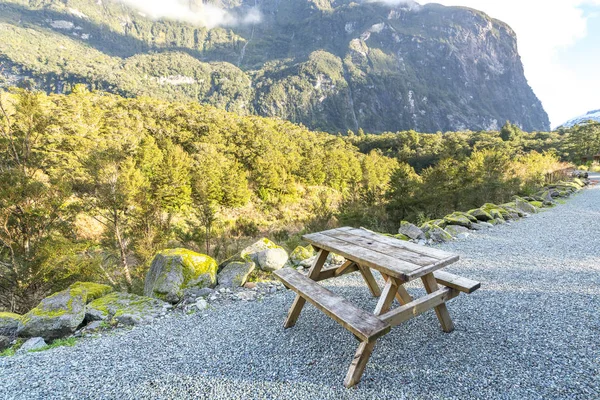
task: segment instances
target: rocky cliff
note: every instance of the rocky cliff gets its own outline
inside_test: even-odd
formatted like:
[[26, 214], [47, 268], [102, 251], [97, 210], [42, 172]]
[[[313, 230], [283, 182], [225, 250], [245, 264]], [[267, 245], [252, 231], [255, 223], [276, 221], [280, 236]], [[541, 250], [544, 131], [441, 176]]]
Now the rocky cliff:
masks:
[[[218, 0], [210, 2], [229, 15], [222, 26], [208, 29], [172, 20], [156, 20], [115, 0], [0, 0], [0, 70], [6, 86], [30, 78], [47, 91], [66, 92], [76, 83], [129, 96], [147, 95], [174, 100], [193, 100], [238, 112], [280, 117], [318, 129], [333, 132], [362, 129], [373, 132], [412, 129], [423, 132], [471, 129], [497, 129], [508, 120], [529, 131], [549, 129], [549, 120], [541, 104], [526, 81], [517, 48], [516, 36], [509, 26], [473, 9], [409, 3], [393, 7], [372, 1], [326, 0]], [[202, 0], [189, 1], [190, 10], [203, 10]]]

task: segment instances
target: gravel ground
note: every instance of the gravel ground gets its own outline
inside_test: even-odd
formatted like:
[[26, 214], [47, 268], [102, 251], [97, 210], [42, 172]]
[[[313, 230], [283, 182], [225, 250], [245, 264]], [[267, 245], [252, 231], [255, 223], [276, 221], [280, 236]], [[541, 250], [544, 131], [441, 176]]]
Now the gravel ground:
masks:
[[[295, 328], [284, 331], [282, 323], [294, 295], [286, 290], [262, 301], [237, 303], [198, 314], [163, 320], [153, 325], [82, 341], [74, 347], [0, 359], [0, 399], [103, 398], [147, 398], [166, 399], [189, 398], [348, 399], [411, 398], [481, 398], [522, 399], [563, 398], [600, 399], [600, 185], [576, 195], [565, 204], [512, 224], [477, 233], [462, 241], [446, 244], [443, 248], [461, 255], [461, 261], [447, 270], [481, 281], [482, 288], [470, 296], [462, 295], [448, 303], [457, 330], [447, 335], [440, 331], [435, 314], [431, 311], [394, 329], [379, 341], [359, 385], [347, 390], [341, 384], [357, 345], [353, 336], [311, 306], [307, 306]], [[370, 309], [376, 305], [359, 277], [353, 274], [328, 284], [331, 289]], [[424, 293], [416, 284], [408, 288], [413, 294]]]

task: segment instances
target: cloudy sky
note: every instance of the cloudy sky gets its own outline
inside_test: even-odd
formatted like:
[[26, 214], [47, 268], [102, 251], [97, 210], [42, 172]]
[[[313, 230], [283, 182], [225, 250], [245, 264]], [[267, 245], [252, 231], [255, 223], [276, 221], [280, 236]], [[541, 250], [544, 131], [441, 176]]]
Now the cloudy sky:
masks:
[[600, 0], [437, 0], [435, 1], [420, 1], [421, 4], [431, 2], [447, 5], [460, 5], [478, 9], [509, 24], [517, 32], [519, 49], [525, 68], [525, 72], [530, 84], [542, 102], [549, 115], [553, 128], [567, 120], [591, 110], [600, 109]]

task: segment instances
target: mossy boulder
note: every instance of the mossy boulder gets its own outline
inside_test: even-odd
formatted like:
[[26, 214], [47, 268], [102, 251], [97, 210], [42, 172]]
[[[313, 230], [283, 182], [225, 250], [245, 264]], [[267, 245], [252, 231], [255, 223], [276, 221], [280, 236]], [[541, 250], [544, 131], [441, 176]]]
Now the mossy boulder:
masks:
[[178, 303], [182, 297], [184, 289], [192, 287], [214, 287], [217, 281], [217, 271], [218, 265], [212, 257], [181, 248], [167, 250], [159, 251], [153, 260], [145, 280], [144, 295], [148, 297], [152, 297], [172, 303]]
[[114, 292], [95, 300], [88, 304], [85, 315], [85, 319], [87, 322], [100, 320], [105, 321], [111, 324], [120, 323], [126, 325], [137, 325], [151, 322], [156, 318], [166, 313], [172, 306], [164, 301], [148, 297], [128, 293], [118, 292]]
[[72, 289], [79, 290], [77, 289], [86, 290], [87, 294], [86, 302], [88, 303], [94, 300], [104, 296], [114, 291], [112, 287], [107, 285], [90, 282], [76, 282], [69, 287]]
[[407, 236], [402, 234], [385, 234], [385, 233], [382, 235], [389, 237], [395, 238], [404, 241], [408, 241], [411, 239]]
[[263, 251], [269, 249], [282, 249], [282, 247], [269, 240], [268, 238], [263, 238], [249, 246], [243, 249], [240, 253], [240, 257], [248, 261], [251, 261], [258, 265], [258, 254]]
[[313, 247], [309, 245], [305, 247], [303, 246], [297, 246], [292, 252], [289, 257], [289, 259], [292, 265], [296, 266], [300, 265], [302, 261], [309, 259], [314, 256], [315, 253]]
[[11, 337], [15, 337], [22, 319], [22, 316], [18, 314], [7, 312], [0, 312], [0, 336]]
[[469, 215], [465, 213], [456, 212], [451, 214], [444, 217], [444, 221], [446, 222], [448, 226], [447, 225], [446, 229], [450, 226], [452, 225], [463, 226], [463, 227], [470, 228], [473, 222], [467, 215]]
[[52, 340], [64, 337], [73, 333], [84, 320], [87, 297], [87, 291], [83, 288], [70, 288], [52, 295], [42, 300], [38, 306], [30, 311], [22, 317], [18, 331], [18, 335], [24, 337], [41, 337], [47, 340]]
[[425, 238], [424, 232], [418, 227], [415, 225], [411, 223], [406, 221], [402, 221], [399, 228], [398, 233], [406, 236], [410, 238], [415, 240]]
[[480, 208], [477, 209], [469, 210], [468, 214], [472, 216], [478, 220], [478, 221], [482, 221], [487, 222], [494, 218], [491, 214], [484, 210]]
[[537, 208], [525, 200], [520, 198], [516, 198], [515, 201], [515, 207], [522, 212], [529, 214], [533, 214], [537, 212]]
[[539, 201], [533, 201], [529, 202], [530, 204], [538, 209], [543, 207], [544, 205], [544, 203]]
[[492, 203], [486, 203], [480, 208], [483, 210], [489, 213], [493, 218], [494, 219], [505, 219], [505, 217], [508, 217], [508, 212], [501, 207]]
[[285, 266], [289, 258], [287, 252], [283, 248], [279, 247], [277, 248], [272, 248], [266, 249], [256, 254], [257, 264], [261, 270], [268, 272], [273, 272], [282, 268]]
[[461, 225], [448, 225], [445, 229], [446, 232], [452, 236], [455, 237], [462, 233], [465, 233], [469, 231], [469, 228], [466, 227]]
[[436, 225], [433, 225], [428, 231], [426, 235], [427, 235], [427, 237], [435, 242], [441, 243], [449, 241], [453, 239], [452, 235], [444, 229]]
[[249, 275], [255, 270], [255, 264], [252, 262], [233, 262], [226, 265], [218, 274], [217, 278], [219, 287], [230, 288], [235, 288], [243, 286], [246, 282]]

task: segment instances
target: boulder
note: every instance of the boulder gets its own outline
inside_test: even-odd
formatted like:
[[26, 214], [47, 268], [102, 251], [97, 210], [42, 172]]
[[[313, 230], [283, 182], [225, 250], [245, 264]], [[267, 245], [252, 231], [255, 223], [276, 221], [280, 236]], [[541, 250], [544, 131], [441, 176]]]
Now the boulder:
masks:
[[52, 340], [64, 337], [73, 333], [84, 320], [87, 297], [87, 291], [82, 288], [70, 288], [54, 294], [42, 300], [38, 306], [23, 316], [18, 331], [18, 335], [24, 337], [41, 337], [47, 340]]
[[34, 337], [29, 339], [17, 350], [16, 354], [24, 354], [30, 351], [37, 350], [47, 346], [46, 342], [45, 341], [42, 337]]
[[3, 335], [0, 335], [0, 351], [2, 351], [11, 346], [11, 338]]
[[148, 297], [152, 297], [172, 303], [176, 303], [180, 301], [186, 288], [196, 287], [200, 288], [207, 287], [214, 287], [217, 281], [217, 270], [218, 266], [215, 260], [208, 256], [185, 249], [180, 248], [158, 251], [152, 262], [145, 281], [144, 295]]
[[292, 252], [289, 257], [291, 264], [295, 266], [299, 266], [302, 261], [309, 259], [314, 256], [314, 250], [311, 245], [305, 247], [301, 246], [297, 246]]
[[480, 208], [478, 209], [474, 209], [469, 211], [468, 214], [473, 216], [474, 217], [479, 221], [483, 221], [485, 222], [489, 221], [493, 218], [491, 214], [484, 210]]
[[445, 229], [446, 232], [455, 237], [462, 233], [467, 233], [469, 230], [469, 228], [459, 225], [448, 225]]
[[504, 219], [500, 218], [496, 218], [489, 221], [488, 221], [491, 225], [495, 226], [496, 225], [501, 225], [506, 223], [506, 221]]
[[240, 263], [242, 262], [233, 262], [226, 265], [218, 274], [217, 279], [219, 287], [230, 288], [236, 288], [244, 285], [247, 279], [250, 274], [255, 268], [255, 264], [252, 262]]
[[22, 319], [22, 316], [14, 313], [6, 312], [0, 312], [0, 336], [3, 336], [11, 338], [16, 336], [16, 334]]
[[338, 254], [333, 253], [329, 253], [329, 254], [326, 260], [328, 263], [333, 264], [339, 265], [344, 263], [345, 262], [345, 258], [342, 256]]
[[[468, 214], [456, 212], [447, 216], [443, 218], [447, 225], [446, 230], [450, 226], [462, 226], [468, 228], [470, 228], [473, 222], [469, 217], [467, 217]], [[476, 218], [472, 217], [473, 218], [476, 220]]]
[[411, 223], [406, 221], [402, 221], [400, 227], [398, 231], [399, 234], [402, 234], [410, 238], [415, 240], [424, 238], [425, 237], [424, 233], [420, 228], [415, 225]]
[[472, 230], [477, 231], [488, 229], [488, 226], [484, 225], [481, 223], [473, 223], [471, 227]]
[[515, 207], [519, 210], [525, 213], [529, 214], [533, 214], [537, 212], [537, 211], [536, 207], [530, 204], [530, 203], [523, 199], [519, 198], [515, 199]]
[[[263, 251], [269, 249], [283, 249], [281, 247], [266, 238], [262, 238], [262, 239], [243, 249], [240, 254], [240, 258], [245, 260], [254, 262], [256, 265], [260, 266], [258, 260], [258, 254]], [[238, 261], [236, 258], [231, 261]]]
[[172, 306], [166, 302], [153, 298], [120, 292], [114, 292], [95, 300], [88, 304], [85, 315], [86, 321], [95, 321], [99, 320], [106, 321], [112, 324], [119, 323], [126, 325], [137, 325], [151, 322], [156, 318], [166, 313]]
[[427, 235], [429, 239], [435, 242], [441, 243], [446, 242], [452, 240], [452, 235], [449, 233], [444, 229], [438, 226], [434, 225], [428, 230]]
[[257, 263], [261, 270], [268, 272], [272, 272], [283, 268], [288, 260], [288, 255], [286, 251], [282, 248], [270, 248], [259, 252], [256, 256]]

